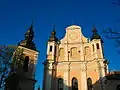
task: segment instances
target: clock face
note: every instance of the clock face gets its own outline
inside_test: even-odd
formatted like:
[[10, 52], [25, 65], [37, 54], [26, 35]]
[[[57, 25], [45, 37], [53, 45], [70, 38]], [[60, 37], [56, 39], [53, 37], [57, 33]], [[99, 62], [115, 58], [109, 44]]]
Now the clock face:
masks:
[[77, 40], [79, 37], [79, 33], [77, 32], [71, 32], [68, 37], [69, 37], [70, 40]]

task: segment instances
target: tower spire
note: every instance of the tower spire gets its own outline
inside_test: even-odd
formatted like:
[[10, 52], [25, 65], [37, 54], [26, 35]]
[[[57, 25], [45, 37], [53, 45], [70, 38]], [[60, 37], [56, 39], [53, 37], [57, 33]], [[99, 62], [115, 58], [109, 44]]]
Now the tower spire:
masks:
[[101, 37], [97, 32], [97, 30], [94, 24], [92, 28], [92, 33], [93, 33], [91, 37], [91, 40], [96, 39], [101, 39], [102, 43], [103, 41]]
[[93, 33], [97, 33], [97, 29], [96, 29], [95, 25], [93, 25], [92, 30]]
[[56, 32], [55, 25], [53, 25], [53, 31], [51, 33], [51, 37], [50, 35], [49, 41], [58, 41], [58, 38], [56, 36]]
[[25, 34], [25, 39], [29, 41], [32, 41], [34, 37], [33, 27], [32, 23], [29, 28], [28, 29], [28, 30]]
[[32, 22], [28, 30], [33, 30], [33, 20]]
[[27, 31], [25, 34], [25, 39], [18, 43], [18, 45], [31, 49], [36, 50], [35, 44], [34, 44], [33, 40], [34, 36], [33, 25], [33, 20]]

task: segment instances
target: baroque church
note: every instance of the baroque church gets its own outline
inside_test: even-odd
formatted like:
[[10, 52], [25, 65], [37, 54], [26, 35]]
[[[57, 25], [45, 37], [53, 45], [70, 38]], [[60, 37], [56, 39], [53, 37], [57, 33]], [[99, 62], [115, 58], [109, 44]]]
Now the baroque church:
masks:
[[[120, 72], [116, 71], [112, 72], [109, 72], [108, 63], [104, 55], [103, 41], [101, 37], [98, 33], [96, 28], [94, 26], [92, 29], [92, 34], [90, 39], [86, 38], [82, 33], [82, 28], [79, 26], [75, 25], [71, 25], [65, 29], [66, 32], [64, 38], [60, 40], [60, 39], [57, 38], [55, 28], [53, 30], [49, 39], [47, 43], [47, 52], [46, 59], [43, 63], [44, 67], [43, 84], [42, 90], [120, 90]], [[17, 50], [22, 50], [22, 54], [24, 57], [22, 64], [23, 65], [15, 65], [17, 75], [20, 75], [19, 78], [16, 78], [14, 82], [11, 76], [11, 78], [14, 83], [15, 85], [13, 86], [16, 86], [11, 88], [13, 89], [5, 89], [8, 90], [34, 90], [35, 83], [37, 82], [35, 79], [35, 75], [36, 65], [38, 57], [39, 52], [36, 47], [34, 42], [33, 41], [34, 35], [33, 26], [31, 25], [28, 30], [25, 34], [25, 39], [19, 42], [16, 51], [15, 51], [13, 56], [18, 55]], [[17, 76], [13, 74], [14, 77], [17, 77]], [[20, 58], [17, 60], [21, 60], [21, 56]], [[14, 84], [13, 83], [9, 82], [12, 84]], [[40, 90], [40, 88], [37, 89]]]
[[86, 38], [82, 33], [82, 28], [79, 26], [75, 25], [71, 25], [65, 29], [66, 32], [64, 38], [63, 38], [60, 40], [57, 38], [55, 28], [54, 29], [52, 32], [50, 37], [47, 43], [47, 53], [46, 60], [43, 62], [44, 66], [43, 88], [43, 90], [120, 90], [120, 72], [117, 71], [111, 72], [108, 71], [108, 59], [107, 61], [104, 55], [103, 41], [101, 37], [98, 33], [96, 28], [94, 26], [92, 29], [92, 34], [90, 39]]

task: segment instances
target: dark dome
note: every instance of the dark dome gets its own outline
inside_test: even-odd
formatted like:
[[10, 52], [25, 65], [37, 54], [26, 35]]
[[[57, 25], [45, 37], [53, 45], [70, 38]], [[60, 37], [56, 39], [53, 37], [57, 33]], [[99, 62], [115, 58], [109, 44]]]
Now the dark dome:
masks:
[[97, 32], [97, 30], [94, 26], [92, 29], [93, 35], [91, 37], [91, 41], [94, 39], [100, 39], [103, 44], [103, 41], [101, 37]]
[[18, 47], [19, 46], [25, 47], [29, 49], [36, 50], [36, 47], [33, 41], [34, 36], [33, 27], [32, 25], [31, 25], [27, 32], [25, 34], [25, 39], [18, 43]]

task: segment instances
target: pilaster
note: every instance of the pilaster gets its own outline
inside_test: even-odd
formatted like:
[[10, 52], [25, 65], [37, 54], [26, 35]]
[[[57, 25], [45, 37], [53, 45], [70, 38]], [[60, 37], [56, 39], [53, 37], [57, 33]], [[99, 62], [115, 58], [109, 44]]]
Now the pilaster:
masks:
[[[87, 74], [86, 76], [87, 72], [87, 65], [86, 64], [88, 63], [84, 62], [85, 63], [81, 64], [81, 75], [82, 73], [81, 77], [82, 75], [81, 79], [82, 77], [81, 84], [82, 84], [81, 87], [82, 85], [81, 90], [87, 90]], [[79, 90], [80, 90], [80, 89], [79, 88]]]

